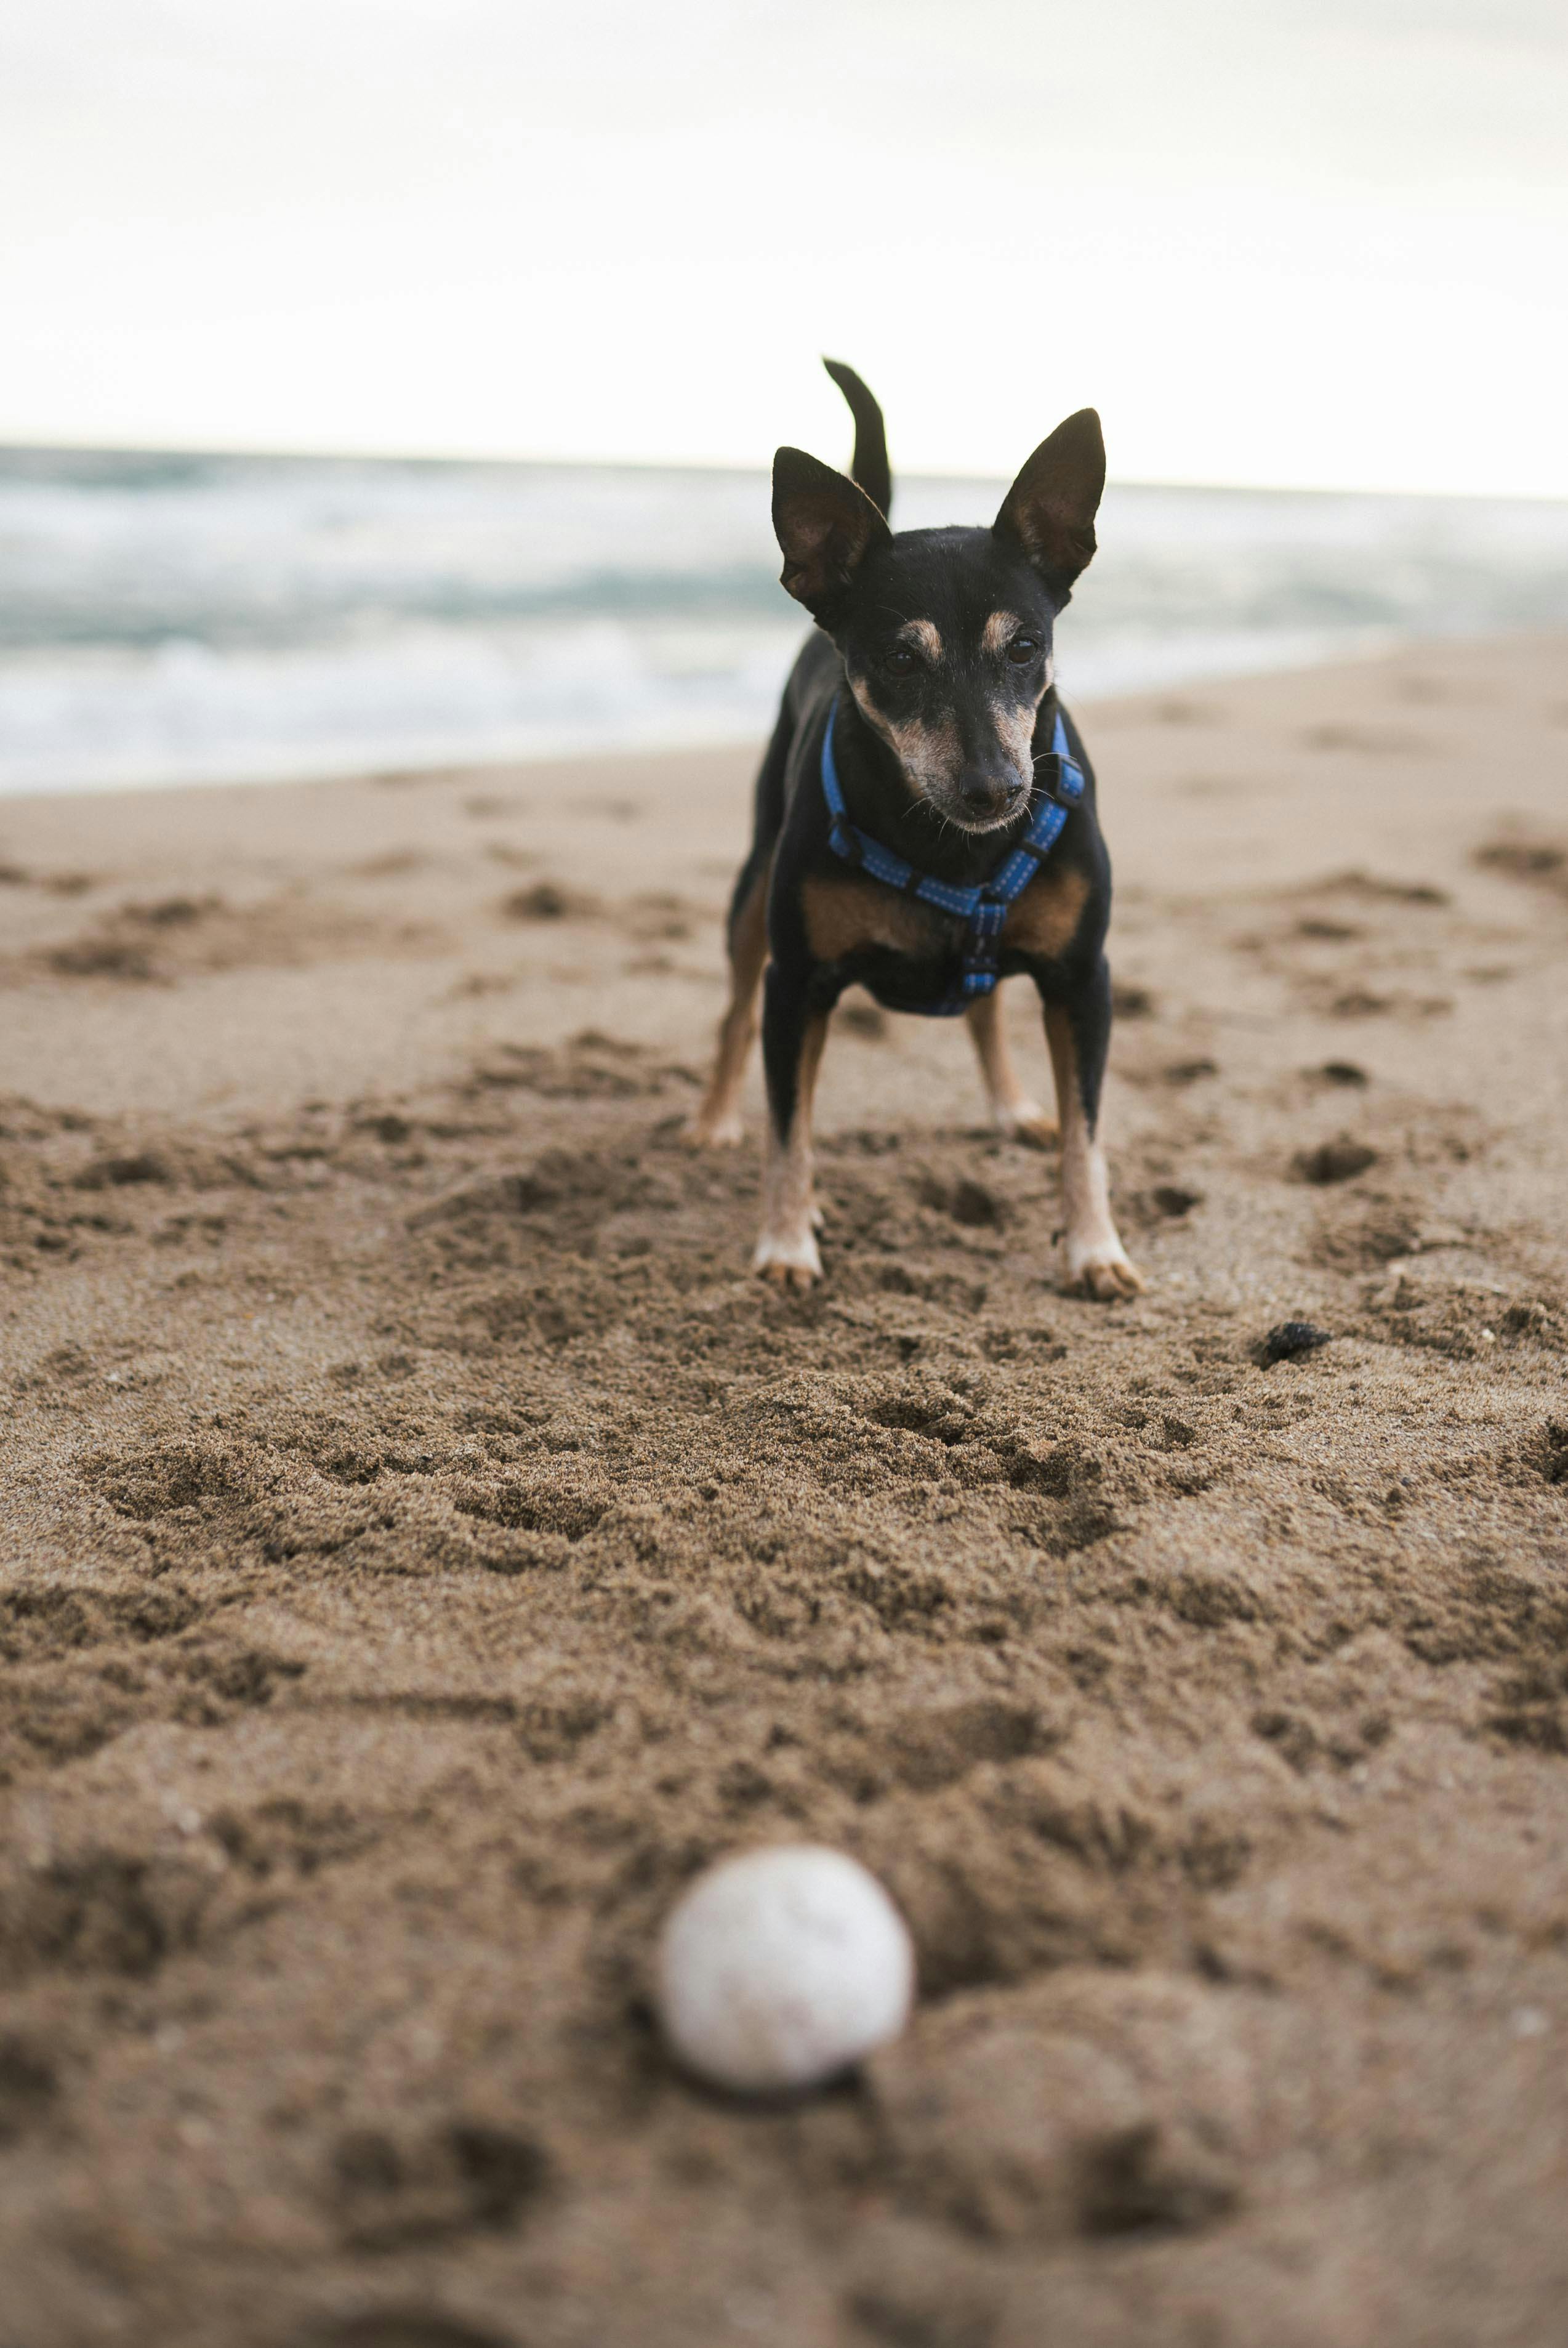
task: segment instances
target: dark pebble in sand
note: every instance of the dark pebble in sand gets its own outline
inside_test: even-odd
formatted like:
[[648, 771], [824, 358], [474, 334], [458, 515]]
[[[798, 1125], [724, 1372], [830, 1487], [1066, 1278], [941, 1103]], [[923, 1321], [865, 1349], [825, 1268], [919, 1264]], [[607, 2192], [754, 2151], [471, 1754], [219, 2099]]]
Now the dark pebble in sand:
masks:
[[554, 882], [542, 881], [530, 888], [517, 891], [506, 899], [501, 911], [513, 920], [538, 922], [565, 919], [570, 910], [567, 893]]
[[1140, 985], [1117, 983], [1112, 989], [1112, 1009], [1114, 1017], [1122, 1021], [1153, 1016], [1155, 1009], [1154, 998], [1148, 988]]
[[976, 1228], [999, 1225], [1005, 1219], [1005, 1209], [1002, 1202], [983, 1186], [970, 1179], [964, 1179], [956, 1186], [948, 1209], [954, 1220], [968, 1227]]
[[1324, 1143], [1314, 1149], [1298, 1153], [1295, 1162], [1296, 1170], [1305, 1180], [1317, 1186], [1327, 1186], [1352, 1179], [1377, 1163], [1377, 1152], [1368, 1145], [1343, 1137]]
[[1271, 1328], [1263, 1342], [1262, 1351], [1265, 1361], [1270, 1365], [1307, 1354], [1331, 1342], [1331, 1334], [1307, 1321], [1286, 1321]]
[[82, 1189], [97, 1189], [147, 1183], [169, 1185], [175, 1179], [172, 1169], [165, 1161], [149, 1151], [132, 1155], [102, 1159], [93, 1161], [74, 1177], [74, 1187]]
[[1153, 1203], [1161, 1214], [1168, 1218], [1180, 1218], [1203, 1202], [1203, 1193], [1174, 1185], [1163, 1184], [1155, 1188], [1152, 1194]]

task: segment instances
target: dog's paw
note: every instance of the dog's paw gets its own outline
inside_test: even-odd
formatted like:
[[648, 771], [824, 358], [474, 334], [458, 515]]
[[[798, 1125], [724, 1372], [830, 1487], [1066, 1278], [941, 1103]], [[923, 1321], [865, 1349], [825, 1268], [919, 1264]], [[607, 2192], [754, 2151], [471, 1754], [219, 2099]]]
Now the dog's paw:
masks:
[[722, 1149], [738, 1147], [745, 1136], [740, 1115], [733, 1110], [712, 1114], [700, 1110], [690, 1118], [682, 1130], [682, 1138], [692, 1149]]
[[1108, 1302], [1126, 1301], [1145, 1292], [1146, 1282], [1142, 1273], [1129, 1259], [1119, 1241], [1067, 1247], [1068, 1286], [1097, 1300]]
[[802, 1235], [784, 1237], [764, 1233], [758, 1242], [753, 1259], [753, 1271], [780, 1288], [807, 1289], [822, 1277], [822, 1266], [815, 1241], [809, 1229]]
[[1060, 1140], [1059, 1128], [1056, 1120], [1036, 1103], [1026, 1101], [1019, 1104], [1018, 1108], [999, 1115], [998, 1125], [1004, 1135], [1029, 1147], [1040, 1149], [1054, 1148]]

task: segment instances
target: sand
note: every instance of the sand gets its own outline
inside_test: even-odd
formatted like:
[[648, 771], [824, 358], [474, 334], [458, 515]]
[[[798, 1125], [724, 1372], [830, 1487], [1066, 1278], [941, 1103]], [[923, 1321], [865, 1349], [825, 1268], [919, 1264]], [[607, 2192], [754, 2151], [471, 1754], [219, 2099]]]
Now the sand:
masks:
[[[1121, 1217], [1150, 1293], [1108, 1308], [1059, 1292], [1052, 1160], [987, 1135], [962, 1033], [845, 1004], [823, 1083], [825, 1287], [800, 1300], [750, 1280], [756, 1152], [693, 1159], [680, 1138], [722, 1000], [719, 917], [746, 819], [743, 752], [281, 787], [0, 802], [0, 1250], [5, 1564], [0, 1596], [0, 2341], [5, 2348], [1536, 2348], [1568, 2336], [1568, 653], [1562, 639], [1409, 650], [1382, 661], [1084, 709], [1120, 882], [1112, 950], [1122, 1004], [1106, 1117]], [[907, 2038], [798, 2107], [736, 2108], [674, 2075], [649, 2021], [648, 1958], [671, 1898], [714, 1855], [789, 1836], [840, 1845], [889, 1884], [917, 1938], [922, 1999]], [[1329, 1332], [1322, 1349], [1266, 1367], [1259, 1341], [1287, 1318]], [[1026, 1066], [1044, 1070], [1036, 1015], [1016, 986], [1009, 1008]]]

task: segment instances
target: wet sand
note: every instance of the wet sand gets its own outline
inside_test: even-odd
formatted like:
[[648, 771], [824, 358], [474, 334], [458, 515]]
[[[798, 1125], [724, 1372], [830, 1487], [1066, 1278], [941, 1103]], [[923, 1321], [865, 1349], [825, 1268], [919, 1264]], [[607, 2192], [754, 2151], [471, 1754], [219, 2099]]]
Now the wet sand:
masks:
[[[751, 756], [735, 752], [282, 787], [0, 801], [0, 2342], [4, 2348], [1543, 2348], [1568, 2294], [1568, 647], [1562, 638], [1410, 650], [1384, 661], [1081, 709], [1119, 880], [1112, 953], [1121, 1005], [1105, 1122], [1123, 1231], [1150, 1293], [1109, 1308], [1060, 1292], [1053, 1159], [988, 1134], [963, 1034], [845, 1003], [821, 1087], [825, 1284], [802, 1300], [751, 1280], [756, 1149], [695, 1159], [681, 1138], [723, 999], [720, 917], [745, 829]], [[884, 1876], [915, 1931], [923, 1995], [910, 2034], [836, 2090], [792, 2108], [736, 2109], [672, 2075], [648, 2020], [645, 1962], [658, 1920], [694, 1868], [735, 1846], [805, 1835], [849, 1849]], [[1020, 1060], [1045, 1082], [1038, 1015], [1015, 984], [1008, 1013]], [[1294, 1319], [1332, 1342], [1269, 1366], [1261, 1341]]]

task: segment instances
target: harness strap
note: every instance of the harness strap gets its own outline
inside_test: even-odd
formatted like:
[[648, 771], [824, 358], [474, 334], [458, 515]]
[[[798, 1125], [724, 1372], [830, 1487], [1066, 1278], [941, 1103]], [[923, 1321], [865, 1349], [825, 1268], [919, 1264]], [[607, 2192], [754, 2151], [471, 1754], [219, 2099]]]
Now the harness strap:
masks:
[[830, 819], [829, 843], [836, 856], [891, 888], [916, 897], [967, 922], [968, 934], [961, 953], [958, 980], [944, 1000], [929, 1007], [927, 1015], [950, 1015], [963, 1010], [969, 1002], [994, 990], [999, 975], [996, 946], [1009, 907], [1032, 879], [1057, 841], [1072, 808], [1081, 799], [1085, 786], [1082, 771], [1071, 756], [1061, 711], [1056, 711], [1051, 750], [1035, 761], [1035, 789], [1040, 796], [1028, 829], [988, 882], [966, 889], [926, 875], [855, 825], [848, 818], [834, 755], [833, 737], [839, 703], [835, 696], [824, 734], [821, 758], [822, 787]]

